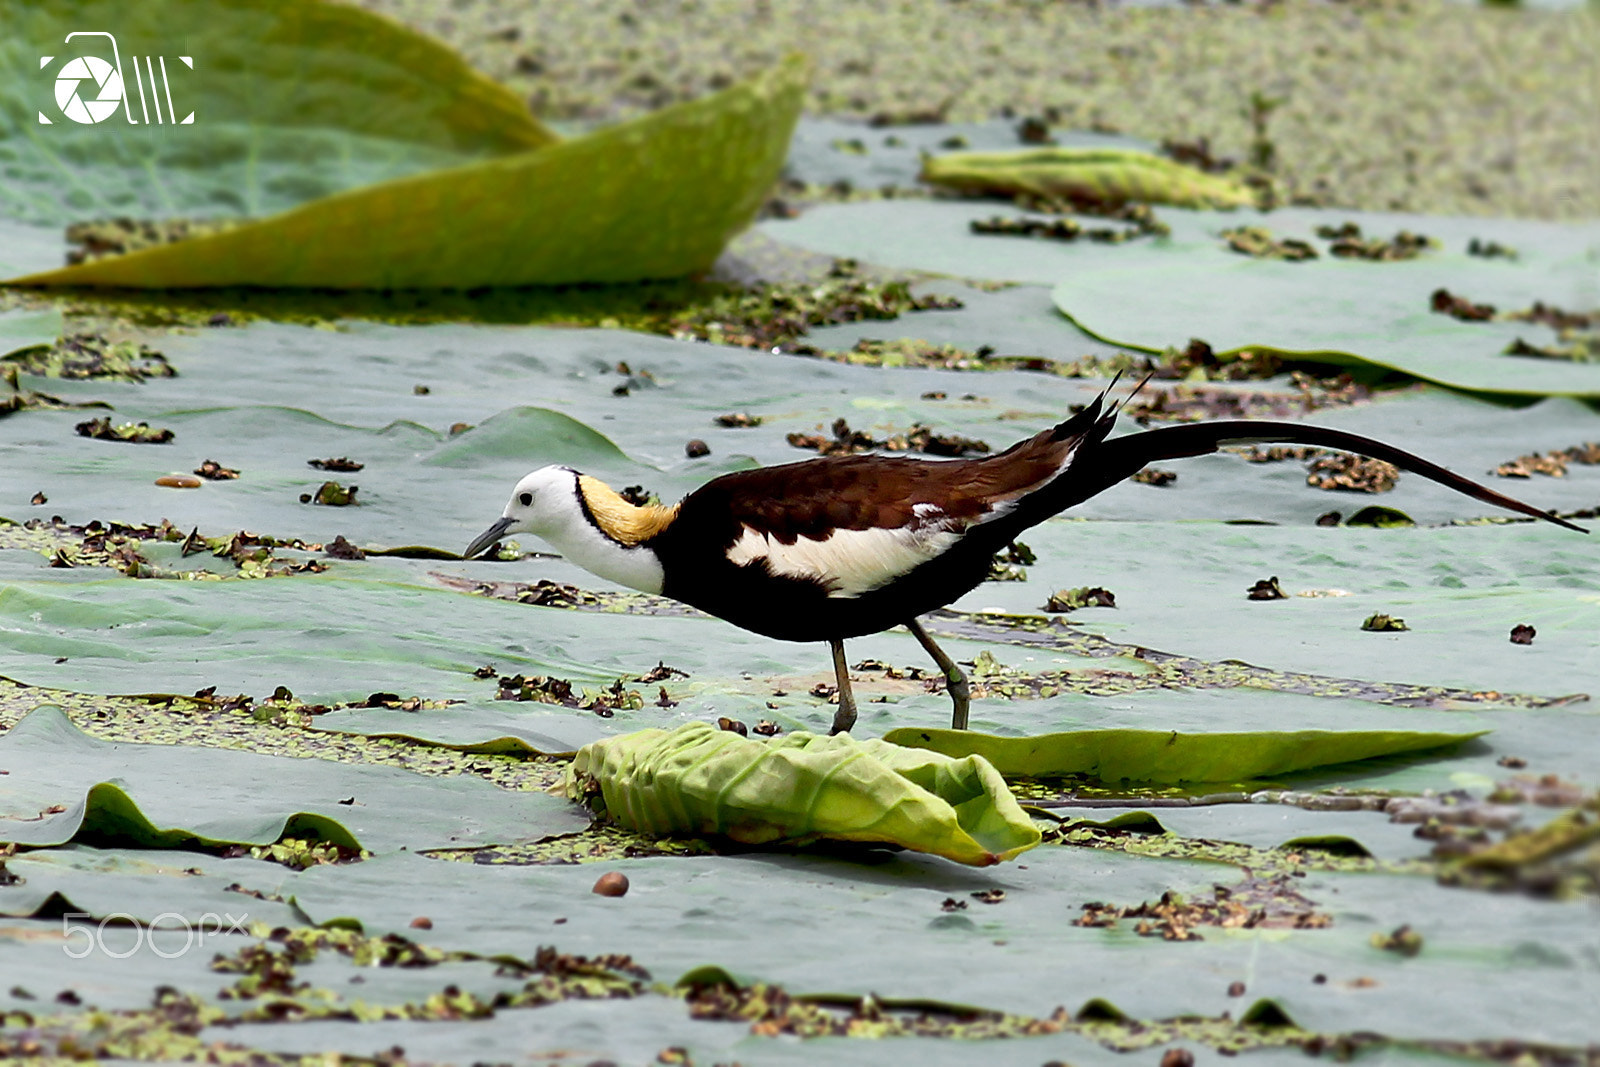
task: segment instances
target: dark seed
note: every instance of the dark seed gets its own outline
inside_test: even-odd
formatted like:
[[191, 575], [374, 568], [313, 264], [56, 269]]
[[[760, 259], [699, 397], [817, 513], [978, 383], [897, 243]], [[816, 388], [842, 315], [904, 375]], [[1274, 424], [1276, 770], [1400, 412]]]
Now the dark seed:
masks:
[[685, 447], [685, 452], [688, 458], [700, 458], [709, 455], [711, 451], [709, 447], [703, 440], [697, 439], [688, 441]]
[[1193, 1055], [1189, 1050], [1182, 1048], [1171, 1048], [1164, 1053], [1160, 1062], [1160, 1067], [1193, 1067], [1194, 1061]]
[[416, 929], [429, 930], [433, 928], [433, 923], [431, 919], [425, 916], [419, 916], [412, 919], [409, 924], [410, 927]]

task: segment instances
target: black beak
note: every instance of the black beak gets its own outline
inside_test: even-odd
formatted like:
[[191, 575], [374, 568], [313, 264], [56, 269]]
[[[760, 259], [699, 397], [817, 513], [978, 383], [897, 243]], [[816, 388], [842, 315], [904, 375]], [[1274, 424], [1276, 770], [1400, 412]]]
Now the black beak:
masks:
[[508, 517], [503, 517], [498, 520], [482, 534], [473, 540], [462, 554], [462, 559], [472, 559], [499, 540], [514, 521]]

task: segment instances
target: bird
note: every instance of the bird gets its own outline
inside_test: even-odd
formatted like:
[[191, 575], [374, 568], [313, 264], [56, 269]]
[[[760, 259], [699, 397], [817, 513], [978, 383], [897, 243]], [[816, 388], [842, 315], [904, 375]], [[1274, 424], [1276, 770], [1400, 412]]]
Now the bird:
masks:
[[714, 478], [671, 505], [631, 503], [603, 482], [566, 466], [543, 466], [519, 480], [500, 518], [467, 546], [462, 558], [471, 559], [509, 534], [536, 534], [577, 566], [630, 588], [671, 598], [748, 630], [779, 640], [828, 643], [836, 676], [838, 705], [830, 733], [849, 732], [857, 717], [843, 641], [903, 625], [937, 664], [953, 704], [952, 729], [967, 729], [971, 694], [963, 671], [932, 639], [917, 618], [950, 603], [985, 581], [992, 557], [1029, 528], [1094, 496], [1153, 463], [1214, 453], [1224, 446], [1282, 444], [1331, 448], [1382, 460], [1487, 503], [1584, 533], [1574, 524], [1381, 441], [1332, 428], [1266, 420], [1224, 420], [1190, 423], [1110, 437], [1123, 404], [1107, 402], [1115, 380], [1095, 400], [1062, 422], [989, 457], [932, 459], [874, 454], [831, 456], [731, 473]]

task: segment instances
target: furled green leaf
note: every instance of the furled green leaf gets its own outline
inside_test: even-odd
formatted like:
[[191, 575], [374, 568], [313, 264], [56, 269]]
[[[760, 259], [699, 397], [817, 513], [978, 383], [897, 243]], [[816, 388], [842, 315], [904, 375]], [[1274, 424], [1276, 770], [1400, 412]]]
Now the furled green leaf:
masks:
[[[477, 72], [446, 45], [354, 6], [305, 0], [140, 0], [0, 0], [0, 197], [0, 214], [59, 225], [110, 214], [168, 215], [265, 214], [338, 190], [436, 167], [543, 146], [558, 138], [530, 115], [517, 95]], [[126, 105], [92, 125], [72, 121], [57, 104], [55, 79], [79, 55], [103, 59], [119, 69]], [[100, 34], [65, 36], [87, 30], [114, 34], [116, 49]]]
[[896, 844], [979, 867], [1009, 859], [1037, 844], [1040, 836], [993, 768], [980, 757], [951, 758], [898, 747], [879, 740], [794, 733], [764, 743], [696, 721], [671, 731], [647, 730], [591, 743], [578, 752], [564, 785], [569, 796], [582, 799], [598, 791], [606, 814], [629, 828], [652, 833], [682, 832], [719, 833], [748, 844], [819, 837]]
[[1028, 737], [1008, 737], [956, 730], [900, 728], [885, 734], [885, 742], [930, 750], [952, 757], [979, 756], [1006, 775], [1041, 777], [1089, 775], [1107, 782], [1131, 781], [1170, 784], [1189, 782], [1232, 782], [1284, 774], [1375, 757], [1443, 748], [1480, 736], [1486, 731], [1463, 733], [1403, 731], [1265, 731], [1245, 733], [1181, 733], [1176, 731], [1120, 729], [1071, 731]]
[[1144, 202], [1196, 207], [1225, 207], [1251, 204], [1254, 198], [1243, 185], [1149, 153], [1130, 149], [1051, 147], [997, 152], [961, 152], [929, 157], [923, 163], [920, 180], [967, 192], [1010, 197], [1024, 195], [1052, 201], [1086, 201], [1106, 203]]
[[804, 57], [792, 56], [770, 70], [728, 90], [549, 147], [399, 179], [316, 200], [279, 215], [209, 235], [16, 279], [18, 284], [188, 288], [239, 284], [299, 287], [420, 288], [625, 281], [680, 276], [709, 268], [729, 238], [751, 219], [780, 167], [801, 103], [809, 69]]

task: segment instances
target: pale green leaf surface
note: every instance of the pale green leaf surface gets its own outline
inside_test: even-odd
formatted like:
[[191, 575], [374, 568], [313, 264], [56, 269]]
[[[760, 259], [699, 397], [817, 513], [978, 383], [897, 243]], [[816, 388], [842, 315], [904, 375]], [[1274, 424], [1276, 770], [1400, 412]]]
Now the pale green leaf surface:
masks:
[[[28, 845], [58, 845], [81, 835], [125, 840], [156, 849], [188, 843], [269, 844], [293, 827], [325, 840], [375, 851], [531, 840], [584, 828], [589, 820], [562, 802], [540, 794], [506, 793], [478, 780], [425, 777], [406, 771], [187, 746], [113, 744], [82, 734], [60, 710], [45, 705], [0, 737], [0, 760], [9, 772], [0, 782], [0, 838]], [[205, 788], [205, 804], [197, 804], [195, 788]], [[65, 805], [63, 812], [40, 815], [53, 805]], [[353, 796], [356, 804], [339, 803]]]
[[1085, 775], [1110, 783], [1126, 781], [1171, 784], [1190, 782], [1230, 782], [1281, 775], [1376, 757], [1446, 748], [1477, 737], [1481, 733], [1459, 733], [1276, 730], [1247, 733], [1180, 733], [1175, 730], [1090, 730], [1007, 738], [978, 732], [903, 727], [883, 736], [887, 743], [927, 749], [954, 758], [979, 755], [1004, 775], [1039, 777]]
[[[1054, 302], [1090, 334], [1106, 342], [1156, 351], [1201, 337], [1221, 353], [1245, 347], [1276, 348], [1330, 362], [1365, 362], [1461, 388], [1514, 395], [1600, 395], [1600, 371], [1591, 365], [1504, 356], [1498, 353], [1516, 336], [1540, 346], [1556, 342], [1549, 328], [1525, 323], [1464, 323], [1429, 311], [1428, 297], [1438, 287], [1509, 312], [1542, 302], [1585, 312], [1600, 302], [1594, 268], [1600, 233], [1594, 226], [1503, 220], [1456, 219], [1297, 208], [1267, 213], [1160, 210], [1172, 237], [1110, 245], [1091, 242], [1064, 243], [969, 234], [969, 220], [997, 212], [990, 206], [904, 199], [817, 207], [796, 220], [763, 222], [763, 233], [814, 251], [858, 257], [904, 269], [1056, 285]], [[1439, 239], [1443, 249], [1406, 262], [1378, 263], [1324, 257], [1307, 263], [1253, 260], [1225, 248], [1220, 231], [1242, 225], [1267, 225], [1276, 235], [1309, 238], [1316, 225], [1337, 225], [1347, 220], [1359, 223], [1366, 234], [1388, 238], [1403, 227]], [[1515, 263], [1470, 257], [1464, 249], [1472, 237], [1516, 246], [1521, 256]], [[1062, 334], [1063, 357], [1072, 358], [1072, 334]]]
[[[0, 214], [59, 225], [107, 215], [166, 216], [263, 215], [345, 189], [449, 164], [534, 148], [556, 141], [513, 93], [473, 70], [447, 46], [392, 21], [352, 6], [303, 0], [150, 0], [133, 5], [104, 0], [7, 0], [0, 8], [0, 103]], [[119, 61], [128, 105], [95, 125], [79, 125], [64, 116], [54, 100], [55, 74], [77, 54]], [[163, 121], [142, 105], [132, 65], [135, 55], [165, 61]], [[64, 38], [87, 27], [102, 28], [116, 35], [116, 55], [103, 37]], [[193, 124], [173, 123], [193, 112]], [[39, 56], [57, 57], [41, 69]], [[192, 70], [177, 58], [191, 55]]]
[[752, 845], [814, 837], [893, 844], [981, 867], [1014, 858], [1039, 842], [1039, 834], [994, 769], [981, 758], [946, 758], [902, 749], [878, 740], [790, 733], [768, 741], [743, 737], [706, 723], [689, 723], [671, 732], [645, 730], [592, 743], [578, 752], [564, 785], [568, 796], [584, 800], [598, 785], [605, 815], [629, 828], [650, 833], [715, 833]]

